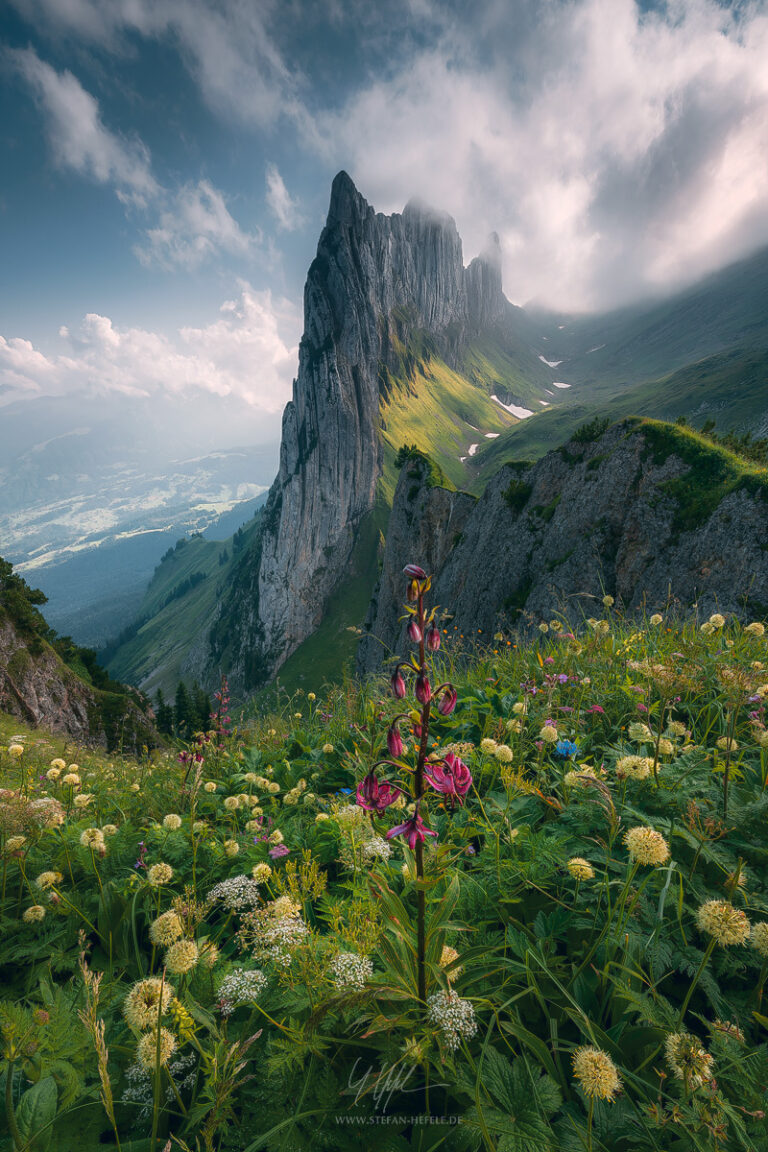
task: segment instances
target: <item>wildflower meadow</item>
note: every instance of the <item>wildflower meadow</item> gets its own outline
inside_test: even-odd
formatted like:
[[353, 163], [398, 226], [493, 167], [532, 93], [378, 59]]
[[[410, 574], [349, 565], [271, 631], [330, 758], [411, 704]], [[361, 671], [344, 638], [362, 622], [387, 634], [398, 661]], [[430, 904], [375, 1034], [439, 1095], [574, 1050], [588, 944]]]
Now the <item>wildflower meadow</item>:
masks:
[[469, 648], [431, 598], [430, 575], [411, 563], [402, 578], [408, 644], [381, 679], [281, 697], [276, 708], [232, 719], [224, 687], [207, 732], [136, 758], [99, 754], [2, 721], [0, 814], [2, 1095], [0, 1148], [7, 1152], [339, 1150], [476, 1152], [768, 1152], [768, 1006], [763, 999], [768, 966], [768, 650], [764, 624], [727, 618], [627, 617], [608, 595], [577, 628], [563, 618], [534, 622]]

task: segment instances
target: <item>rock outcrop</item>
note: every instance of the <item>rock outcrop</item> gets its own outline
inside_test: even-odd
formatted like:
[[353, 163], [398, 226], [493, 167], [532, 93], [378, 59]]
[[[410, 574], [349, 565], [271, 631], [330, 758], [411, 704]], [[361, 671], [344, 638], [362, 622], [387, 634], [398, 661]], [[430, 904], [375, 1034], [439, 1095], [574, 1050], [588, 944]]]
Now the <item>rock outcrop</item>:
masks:
[[374, 507], [382, 465], [378, 407], [387, 376], [415, 333], [428, 333], [432, 345], [449, 364], [455, 363], [471, 336], [512, 308], [502, 293], [498, 238], [492, 237], [487, 251], [464, 268], [461, 241], [452, 218], [412, 201], [401, 214], [377, 215], [343, 171], [333, 181], [329, 213], [306, 283], [304, 298], [305, 324], [292, 400], [284, 412], [279, 472], [265, 508], [261, 534], [224, 597], [211, 632], [210, 680], [225, 662], [235, 691], [247, 690], [266, 680], [320, 623], [328, 597], [345, 575], [361, 520]]
[[690, 612], [695, 606], [700, 619], [717, 610], [751, 617], [768, 615], [768, 483], [747, 468], [741, 470], [720, 449], [708, 449], [672, 426], [631, 419], [613, 426], [592, 442], [575, 439], [532, 465], [507, 464], [492, 478], [479, 500], [426, 485], [426, 469], [405, 463], [391, 515], [381, 577], [372, 602], [358, 654], [358, 670], [366, 674], [377, 670], [389, 654], [407, 651], [400, 617], [404, 591], [403, 564], [417, 562], [435, 575], [432, 599], [453, 616], [450, 626], [467, 636], [491, 637], [497, 630], [564, 616], [574, 623], [601, 612], [602, 595], [610, 594], [628, 611]]

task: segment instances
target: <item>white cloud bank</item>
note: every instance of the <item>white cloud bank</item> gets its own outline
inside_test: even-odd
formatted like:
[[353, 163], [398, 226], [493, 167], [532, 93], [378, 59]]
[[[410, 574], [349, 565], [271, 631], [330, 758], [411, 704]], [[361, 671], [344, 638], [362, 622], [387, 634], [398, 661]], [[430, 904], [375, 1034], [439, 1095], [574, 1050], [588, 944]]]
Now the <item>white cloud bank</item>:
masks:
[[22, 396], [61, 395], [75, 392], [112, 393], [148, 397], [159, 394], [188, 397], [200, 392], [220, 397], [233, 396], [268, 414], [278, 414], [291, 395], [291, 384], [297, 365], [300, 318], [292, 304], [284, 300], [274, 301], [269, 291], [258, 292], [242, 282], [239, 299], [224, 302], [217, 319], [203, 328], [181, 328], [175, 338], [138, 328], [119, 330], [108, 317], [88, 313], [75, 335], [64, 326], [59, 333], [63, 348], [56, 355], [46, 355], [25, 339], [0, 337], [0, 394], [5, 403]]
[[298, 201], [289, 194], [282, 177], [276, 165], [269, 163], [266, 170], [266, 197], [268, 206], [276, 220], [279, 229], [285, 231], [294, 231], [303, 225], [304, 219], [299, 207]]

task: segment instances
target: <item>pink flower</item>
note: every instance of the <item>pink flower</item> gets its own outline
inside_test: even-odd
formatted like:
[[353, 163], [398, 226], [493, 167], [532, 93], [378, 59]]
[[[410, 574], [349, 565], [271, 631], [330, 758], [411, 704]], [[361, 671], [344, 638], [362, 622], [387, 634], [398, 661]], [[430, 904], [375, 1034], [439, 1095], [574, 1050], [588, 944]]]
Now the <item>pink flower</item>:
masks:
[[425, 671], [420, 671], [416, 678], [414, 694], [416, 699], [420, 704], [424, 705], [430, 702], [431, 698], [431, 686], [428, 677]]
[[374, 812], [380, 815], [400, 796], [401, 790], [390, 783], [385, 781], [380, 783], [376, 778], [375, 773], [371, 770], [358, 785], [356, 797], [358, 805], [367, 811]]
[[648, 712], [648, 707], [643, 703], [641, 702], [637, 704], [637, 710], [643, 713]]
[[433, 623], [429, 625], [426, 634], [426, 640], [427, 648], [431, 651], [436, 651], [440, 649], [441, 643], [441, 637], [439, 629]]
[[549, 656], [544, 659], [544, 663], [547, 664], [554, 664], [555, 662], [554, 658], [550, 656]]
[[274, 859], [284, 857], [290, 853], [290, 849], [283, 844], [278, 844], [269, 850], [268, 855]]
[[422, 639], [422, 631], [417, 620], [412, 617], [407, 626], [407, 633], [410, 640], [415, 643], [419, 643]]
[[452, 805], [457, 800], [461, 804], [472, 783], [472, 775], [467, 765], [453, 753], [449, 751], [441, 763], [431, 764], [425, 771], [425, 777], [435, 790], [450, 797]]
[[588, 713], [605, 715], [605, 711], [603, 707], [599, 705], [595, 704], [590, 707], [587, 711]]
[[402, 834], [412, 851], [418, 843], [423, 843], [427, 835], [434, 837], [438, 834], [426, 828], [420, 815], [417, 811], [413, 816], [401, 824], [394, 827], [387, 831], [386, 838], [390, 839]]
[[398, 727], [397, 723], [393, 723], [387, 733], [387, 744], [388, 754], [393, 757], [399, 757], [403, 755], [404, 747], [402, 737]]
[[410, 564], [404, 567], [404, 573], [409, 579], [422, 580], [426, 579], [426, 573], [424, 569], [417, 565], [413, 564]]
[[393, 674], [390, 682], [392, 691], [394, 696], [399, 699], [403, 699], [406, 694], [406, 685], [403, 677], [397, 669]]
[[455, 709], [457, 702], [457, 693], [455, 689], [452, 685], [447, 685], [439, 700], [438, 707], [438, 711], [441, 715], [446, 716], [450, 715]]

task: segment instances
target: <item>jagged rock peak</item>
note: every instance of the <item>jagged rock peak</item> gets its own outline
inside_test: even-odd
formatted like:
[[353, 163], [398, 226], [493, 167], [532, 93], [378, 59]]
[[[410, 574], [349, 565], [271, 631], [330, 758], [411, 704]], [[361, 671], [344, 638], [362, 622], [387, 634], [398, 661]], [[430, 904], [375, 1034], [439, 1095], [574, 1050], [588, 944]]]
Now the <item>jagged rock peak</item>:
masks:
[[368, 214], [373, 214], [373, 209], [359, 192], [351, 178], [343, 169], [337, 174], [332, 183], [330, 201], [326, 225], [329, 228], [336, 224], [351, 226], [359, 225]]

